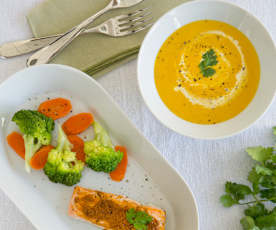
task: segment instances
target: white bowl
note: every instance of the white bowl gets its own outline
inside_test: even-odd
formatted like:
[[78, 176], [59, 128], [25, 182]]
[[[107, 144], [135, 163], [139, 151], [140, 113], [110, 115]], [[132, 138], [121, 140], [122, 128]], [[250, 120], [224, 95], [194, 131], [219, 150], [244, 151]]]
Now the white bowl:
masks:
[[[179, 133], [190, 137], [202, 139], [218, 139], [236, 134], [246, 129], [262, 116], [272, 102], [275, 95], [276, 87], [276, 51], [275, 46], [271, 37], [260, 21], [249, 13], [235, 5], [223, 1], [209, 0], [203, 1], [195, 1], [183, 4], [179, 6], [167, 13], [156, 22], [147, 35], [142, 45], [138, 59], [138, 82], [141, 93], [148, 107], [158, 120], [166, 126]], [[157, 54], [162, 45], [171, 34], [184, 25], [194, 21], [203, 19], [218, 20], [234, 26], [244, 33], [253, 44], [259, 56], [261, 68], [261, 75], [259, 87], [254, 98], [247, 108], [235, 117], [227, 121], [213, 125], [201, 125], [188, 122], [178, 117], [170, 111], [162, 101], [157, 91], [154, 80], [154, 65]]]

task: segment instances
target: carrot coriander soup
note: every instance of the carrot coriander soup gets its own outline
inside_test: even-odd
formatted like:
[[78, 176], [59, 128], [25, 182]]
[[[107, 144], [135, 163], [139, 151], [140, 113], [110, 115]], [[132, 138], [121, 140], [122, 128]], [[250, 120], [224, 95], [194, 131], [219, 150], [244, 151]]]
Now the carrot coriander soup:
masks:
[[260, 65], [258, 56], [252, 44], [244, 34], [234, 27], [228, 24], [222, 22], [211, 20], [203, 20], [193, 22], [184, 26], [171, 35], [162, 46], [157, 56], [155, 64], [155, 82], [158, 93], [162, 100], [171, 111], [181, 118], [187, 121], [200, 124], [214, 124], [225, 121], [232, 118], [244, 110], [253, 98], [258, 88], [260, 75]]

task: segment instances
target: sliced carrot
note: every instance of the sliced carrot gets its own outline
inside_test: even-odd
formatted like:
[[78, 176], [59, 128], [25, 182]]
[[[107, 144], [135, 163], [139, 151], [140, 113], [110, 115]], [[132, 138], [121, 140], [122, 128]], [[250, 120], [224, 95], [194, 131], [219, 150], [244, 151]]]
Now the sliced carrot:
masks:
[[68, 138], [69, 140], [73, 146], [72, 151], [77, 153], [76, 154], [77, 159], [82, 161], [85, 162], [84, 144], [84, 142], [79, 136], [73, 135], [72, 135], [68, 136]]
[[71, 102], [67, 99], [63, 98], [55, 98], [57, 99], [48, 100], [39, 105], [38, 111], [43, 114], [55, 120], [65, 116], [69, 114], [72, 108]]
[[91, 113], [80, 113], [71, 117], [63, 123], [62, 127], [64, 131], [67, 135], [75, 135], [80, 133], [87, 129], [94, 121], [94, 119]]
[[30, 162], [31, 167], [34, 169], [38, 170], [43, 169], [46, 163], [48, 158], [48, 154], [54, 147], [55, 146], [48, 145], [40, 148], [34, 155], [31, 159]]
[[121, 151], [124, 155], [122, 160], [118, 165], [116, 169], [110, 173], [110, 176], [112, 180], [116, 181], [120, 182], [119, 181], [123, 180], [127, 169], [128, 160], [127, 149], [123, 146], [115, 146], [115, 150], [117, 151]]
[[9, 145], [21, 158], [25, 159], [25, 149], [24, 140], [21, 134], [17, 132], [13, 132], [6, 137], [8, 138], [6, 138]]

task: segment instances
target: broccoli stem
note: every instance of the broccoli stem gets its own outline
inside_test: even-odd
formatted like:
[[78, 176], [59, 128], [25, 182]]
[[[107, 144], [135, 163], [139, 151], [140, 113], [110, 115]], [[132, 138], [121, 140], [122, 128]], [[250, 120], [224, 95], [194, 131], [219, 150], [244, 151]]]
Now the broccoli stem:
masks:
[[102, 145], [107, 146], [113, 148], [113, 145], [111, 140], [108, 134], [107, 133], [99, 123], [95, 121], [93, 125], [95, 134], [95, 140], [100, 142]]
[[72, 145], [68, 139], [66, 134], [64, 132], [61, 126], [59, 124], [58, 127], [58, 143], [57, 150], [60, 151], [65, 150], [70, 151], [72, 147]]
[[37, 144], [35, 138], [32, 138], [34, 137], [27, 135], [25, 135], [23, 136], [25, 148], [25, 168], [28, 173], [30, 173], [31, 172], [30, 161], [32, 157], [39, 149], [42, 146], [41, 143], [37, 142]]

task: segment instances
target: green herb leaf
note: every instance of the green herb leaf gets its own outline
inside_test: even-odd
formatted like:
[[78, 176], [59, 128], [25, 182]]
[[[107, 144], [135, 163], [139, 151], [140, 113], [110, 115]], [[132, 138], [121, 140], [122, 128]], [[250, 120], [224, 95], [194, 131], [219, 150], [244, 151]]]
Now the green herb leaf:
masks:
[[133, 209], [129, 209], [126, 213], [126, 217], [128, 222], [133, 225], [136, 230], [147, 230], [147, 225], [152, 221], [152, 217], [145, 212], [143, 211], [135, 211], [135, 209], [131, 208]]
[[135, 223], [136, 213], [135, 209], [131, 208], [133, 209], [129, 209], [126, 213], [126, 216], [127, 220], [130, 224], [134, 224]]
[[274, 229], [270, 227], [276, 227], [276, 215], [275, 213], [271, 213], [273, 214], [263, 216], [256, 218], [256, 225], [260, 228], [262, 229], [265, 228], [269, 229], [267, 228]]
[[253, 218], [249, 216], [245, 216], [247, 217], [242, 218], [240, 222], [243, 227], [244, 230], [260, 230], [255, 224], [255, 222]]
[[151, 222], [152, 221], [152, 217], [150, 216], [145, 212], [140, 211], [138, 212], [137, 213], [136, 218], [136, 222], [142, 223], [143, 224], [147, 224]]
[[265, 227], [260, 230], [276, 230], [276, 226], [273, 226], [269, 227]]
[[147, 226], [143, 224], [139, 223], [134, 223], [134, 228], [137, 230], [147, 230]]
[[213, 66], [217, 64], [218, 63], [217, 61], [217, 57], [214, 50], [212, 49], [210, 49], [210, 50], [205, 53], [204, 53], [202, 57], [206, 68], [208, 66]]
[[[269, 162], [267, 162], [265, 163], [265, 167], [270, 168], [268, 169], [272, 170], [273, 174], [276, 175], [276, 171], [275, 173], [276, 169], [276, 164], [273, 163], [273, 161]], [[273, 158], [273, 156], [276, 156], [276, 155], [273, 155], [271, 157], [271, 161]]]
[[276, 176], [272, 175], [273, 176], [261, 176], [260, 181], [259, 180], [260, 185], [266, 188], [274, 188], [276, 185]]
[[268, 214], [268, 212], [264, 205], [265, 204], [259, 203], [255, 204], [257, 205], [250, 206], [244, 211], [245, 215], [254, 218]]
[[272, 210], [271, 211], [269, 214], [272, 214], [276, 215], [276, 207]]
[[272, 156], [273, 152], [273, 148], [269, 147], [270, 148], [265, 148], [261, 146], [257, 146], [259, 147], [250, 147], [246, 149], [246, 152], [255, 160], [262, 163], [266, 161]]
[[[267, 147], [258, 146], [256, 147], [251, 147], [246, 150], [250, 157], [256, 161], [257, 161], [255, 165], [248, 174], [248, 181], [252, 183], [252, 190], [247, 186], [230, 182], [226, 182], [225, 187], [226, 195], [224, 195], [220, 198], [220, 202], [226, 207], [230, 207], [235, 204], [242, 205], [247, 205], [247, 207], [244, 211], [245, 217], [240, 220], [244, 230], [276, 230], [276, 157], [275, 150], [276, 152], [276, 147]], [[268, 207], [275, 207], [271, 210], [268, 210], [264, 204], [268, 204]], [[276, 126], [273, 129], [273, 133], [276, 137]], [[243, 202], [239, 201], [246, 198], [248, 199]]]
[[268, 175], [266, 176], [271, 176], [273, 173], [273, 171], [268, 168], [265, 167], [260, 165], [256, 165], [256, 168], [255, 166], [257, 174], [265, 176]]
[[259, 183], [261, 176], [262, 175], [257, 174], [255, 167], [253, 167], [251, 171], [249, 173], [248, 178], [248, 182], [249, 180], [252, 184], [253, 189], [253, 193], [255, 194], [259, 193]]
[[210, 68], [206, 68], [204, 71], [204, 75], [205, 77], [209, 77], [215, 74], [216, 72], [214, 69]]
[[239, 201], [244, 199], [246, 195], [252, 194], [252, 192], [250, 188], [248, 186], [240, 184], [230, 182], [226, 182], [225, 186], [225, 190], [228, 194], [232, 195], [233, 199], [238, 202]]
[[269, 189], [265, 189], [260, 191], [260, 195], [262, 198], [266, 198], [270, 200], [274, 203], [276, 203], [276, 188], [273, 188]]
[[232, 197], [230, 194], [226, 194], [220, 197], [220, 201], [224, 207], [230, 207], [237, 203]]
[[272, 162], [275, 163], [276, 163], [276, 155], [273, 155], [271, 158]]
[[252, 183], [259, 183], [260, 177], [261, 177], [258, 173], [257, 175], [256, 169], [254, 166], [251, 171], [249, 173], [248, 177], [248, 181], [250, 181]]
[[212, 49], [210, 49], [210, 50], [203, 54], [202, 56], [202, 60], [199, 65], [200, 70], [204, 77], [208, 77], [212, 76], [217, 72], [212, 68], [209, 67], [216, 65], [218, 63], [217, 58], [217, 57], [214, 50]]

